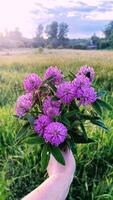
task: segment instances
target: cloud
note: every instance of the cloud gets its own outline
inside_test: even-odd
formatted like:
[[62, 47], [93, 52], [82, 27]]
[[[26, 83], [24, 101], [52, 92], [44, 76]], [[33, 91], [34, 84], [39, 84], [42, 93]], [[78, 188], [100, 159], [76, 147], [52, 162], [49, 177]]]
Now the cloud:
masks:
[[35, 21], [37, 21], [40, 23], [47, 24], [48, 22], [51, 23], [52, 21], [56, 21], [61, 22], [63, 21], [69, 24], [70, 35], [77, 35], [79, 34], [84, 36], [84, 35], [88, 36], [94, 33], [94, 32], [100, 34], [101, 30], [103, 30], [105, 26], [109, 21], [113, 19], [113, 0], [109, 1], [105, 0], [94, 0], [96, 1], [88, 0], [75, 0], [56, 0], [58, 1], [50, 0], [45, 0], [41, 1], [37, 0], [37, 2], [35, 12]]

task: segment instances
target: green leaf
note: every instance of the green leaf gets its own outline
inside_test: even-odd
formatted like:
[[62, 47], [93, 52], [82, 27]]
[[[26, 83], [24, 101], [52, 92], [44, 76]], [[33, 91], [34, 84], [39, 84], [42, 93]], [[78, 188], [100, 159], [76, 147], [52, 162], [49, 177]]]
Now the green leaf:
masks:
[[81, 120], [91, 120], [93, 119], [96, 120], [101, 118], [99, 116], [95, 116], [91, 115], [82, 114], [80, 117]]
[[53, 96], [51, 100], [54, 101], [58, 101], [60, 99], [58, 97], [54, 96], [54, 98]]
[[92, 104], [93, 108], [97, 113], [98, 114], [101, 116], [102, 115], [102, 111], [100, 106], [98, 102], [97, 101]]
[[77, 151], [76, 146], [76, 145], [73, 139], [71, 139], [71, 142], [70, 140], [69, 145], [74, 155]]
[[73, 81], [73, 76], [69, 74], [68, 76], [70, 81]]
[[101, 120], [91, 120], [91, 124], [92, 123], [100, 127], [106, 131], [110, 131], [109, 130]]
[[89, 138], [86, 139], [83, 134], [79, 132], [80, 133], [76, 133], [74, 137], [74, 142], [80, 144], [80, 143], [83, 144], [90, 143], [94, 142], [94, 140]]
[[106, 95], [108, 93], [105, 91], [99, 91], [101, 92], [97, 92], [97, 97], [102, 97]]
[[25, 142], [29, 144], [34, 144], [32, 145], [36, 144], [40, 144], [40, 145], [45, 143], [45, 141], [42, 137], [35, 135], [37, 136], [30, 137], [25, 140]]
[[77, 110], [72, 110], [74, 111], [71, 111], [65, 114], [65, 116], [69, 118], [72, 117], [76, 116], [77, 112]]
[[88, 139], [86, 131], [84, 126], [82, 122], [81, 122], [80, 126], [82, 131], [84, 135], [85, 140], [87, 141]]
[[48, 92], [48, 88], [44, 86], [41, 86], [40, 89], [40, 91], [44, 93]]
[[73, 79], [75, 78], [75, 74], [73, 72], [69, 71], [70, 75], [74, 78]]
[[57, 89], [53, 83], [49, 82], [48, 84], [55, 93]]
[[50, 152], [49, 151], [48, 144], [45, 144], [43, 147], [41, 155], [41, 166], [44, 171], [46, 168], [47, 168], [50, 157]]
[[24, 137], [26, 133], [28, 128], [30, 127], [29, 123], [27, 123], [21, 127], [16, 136], [16, 139], [18, 139], [22, 137], [23, 135]]
[[52, 154], [55, 158], [60, 164], [65, 165], [65, 161], [63, 156], [59, 148], [51, 145], [50, 148], [50, 150]]
[[112, 109], [112, 108], [109, 104], [104, 101], [100, 99], [96, 99], [98, 100], [96, 101], [101, 107], [109, 110], [110, 112]]
[[81, 122], [82, 121], [76, 120], [71, 124], [71, 126], [69, 128], [70, 130], [79, 126]]
[[51, 76], [45, 81], [50, 82], [54, 80], [54, 76]]
[[52, 76], [47, 79], [43, 81], [42, 85], [46, 83], [48, 83], [52, 81], [53, 79], [54, 81], [54, 76]]
[[68, 127], [70, 127], [70, 122], [66, 117], [62, 117], [60, 121]]
[[35, 125], [34, 124], [35, 119], [30, 113], [26, 116], [28, 120], [31, 125]]

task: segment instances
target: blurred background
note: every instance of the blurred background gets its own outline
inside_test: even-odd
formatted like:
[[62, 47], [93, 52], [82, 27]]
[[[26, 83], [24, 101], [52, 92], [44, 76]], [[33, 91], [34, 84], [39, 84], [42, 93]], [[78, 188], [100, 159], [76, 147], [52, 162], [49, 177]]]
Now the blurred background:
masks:
[[0, 0], [0, 50], [7, 48], [38, 48], [36, 47], [57, 48], [88, 49], [108, 49], [113, 48], [113, 1], [101, 0], [97, 0], [93, 1], [89, 0], [88, 1], [84, 0], [56, 0], [58, 1], [50, 0], [45, 0], [41, 1], [37, 0]]

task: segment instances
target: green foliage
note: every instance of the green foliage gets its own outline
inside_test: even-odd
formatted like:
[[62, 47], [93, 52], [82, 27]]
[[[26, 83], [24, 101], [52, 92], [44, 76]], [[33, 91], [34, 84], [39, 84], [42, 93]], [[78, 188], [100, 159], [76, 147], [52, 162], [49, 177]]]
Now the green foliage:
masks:
[[4, 171], [1, 171], [0, 174], [0, 200], [6, 200], [7, 198], [10, 194], [9, 187], [9, 183], [10, 183], [8, 179], [6, 179], [6, 176]]
[[48, 144], [44, 144], [41, 154], [41, 165], [42, 169], [45, 169], [46, 170], [50, 157], [50, 153], [49, 149]]
[[52, 146], [51, 144], [50, 149], [50, 151], [57, 161], [63, 165], [65, 165], [65, 161], [61, 152], [58, 147]]

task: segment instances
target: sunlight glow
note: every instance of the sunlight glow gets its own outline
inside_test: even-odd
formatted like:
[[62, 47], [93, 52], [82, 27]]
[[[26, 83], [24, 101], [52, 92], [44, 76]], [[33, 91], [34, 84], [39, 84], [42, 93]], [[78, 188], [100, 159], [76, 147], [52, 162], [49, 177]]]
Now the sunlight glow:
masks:
[[9, 30], [13, 30], [16, 28], [14, 27], [19, 27], [23, 34], [25, 35], [32, 34], [32, 26], [31, 24], [33, 23], [32, 20], [31, 12], [33, 8], [34, 4], [34, 0], [0, 0], [0, 32], [4, 32]]

